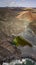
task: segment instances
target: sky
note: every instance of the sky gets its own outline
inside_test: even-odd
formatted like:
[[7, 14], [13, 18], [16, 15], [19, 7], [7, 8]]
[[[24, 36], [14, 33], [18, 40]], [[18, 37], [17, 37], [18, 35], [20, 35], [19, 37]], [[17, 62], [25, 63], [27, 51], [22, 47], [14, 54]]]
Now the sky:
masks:
[[7, 7], [5, 6], [12, 7], [36, 7], [36, 0], [0, 0], [0, 7]]

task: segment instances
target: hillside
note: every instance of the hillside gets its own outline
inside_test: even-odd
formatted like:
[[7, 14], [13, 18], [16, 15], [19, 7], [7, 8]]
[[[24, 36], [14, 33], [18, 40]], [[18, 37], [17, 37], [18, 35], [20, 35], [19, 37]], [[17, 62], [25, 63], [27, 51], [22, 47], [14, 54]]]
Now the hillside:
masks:
[[[33, 8], [16, 8], [12, 7], [14, 8], [10, 7], [12, 8], [8, 7], [2, 7], [4, 8], [0, 8], [0, 62], [7, 61], [5, 62], [9, 62], [13, 59], [17, 59], [26, 57], [30, 57], [36, 60], [36, 7], [35, 9]], [[30, 42], [32, 43], [33, 47], [31, 48], [27, 46], [25, 47], [20, 47], [22, 46], [18, 47], [18, 48], [12, 45], [11, 44], [11, 43], [13, 39], [13, 37], [14, 39], [16, 35], [20, 35], [19, 34], [29, 41]], [[14, 35], [15, 35], [15, 36], [14, 37]]]
[[[25, 24], [27, 26], [29, 23], [32, 22], [33, 20], [36, 20], [36, 13], [33, 13], [34, 9], [26, 9], [26, 8], [0, 8], [0, 30], [6, 34], [8, 35], [16, 34], [17, 35], [18, 33], [23, 32], [23, 30], [25, 30]], [[20, 19], [22, 19], [20, 20]], [[28, 11], [29, 10], [29, 11]], [[26, 21], [27, 21], [27, 22]], [[25, 23], [26, 22], [26, 23]], [[24, 23], [24, 24], [23, 24]], [[27, 23], [27, 24], [26, 23]]]

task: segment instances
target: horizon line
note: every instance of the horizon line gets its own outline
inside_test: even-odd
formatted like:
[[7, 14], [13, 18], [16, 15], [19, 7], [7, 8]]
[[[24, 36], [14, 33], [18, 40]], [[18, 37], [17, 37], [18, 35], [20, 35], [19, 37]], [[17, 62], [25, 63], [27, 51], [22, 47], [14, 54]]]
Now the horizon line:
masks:
[[28, 7], [24, 6], [26, 7], [22, 6], [24, 7], [20, 6], [11, 6], [11, 7], [9, 6], [0, 6], [1, 8], [5, 7], [9, 8], [7, 7], [12, 8], [10, 7], [14, 8], [13, 7], [15, 8], [19, 7], [17, 8], [22, 8], [20, 7], [25, 8], [36, 8], [36, 7]]

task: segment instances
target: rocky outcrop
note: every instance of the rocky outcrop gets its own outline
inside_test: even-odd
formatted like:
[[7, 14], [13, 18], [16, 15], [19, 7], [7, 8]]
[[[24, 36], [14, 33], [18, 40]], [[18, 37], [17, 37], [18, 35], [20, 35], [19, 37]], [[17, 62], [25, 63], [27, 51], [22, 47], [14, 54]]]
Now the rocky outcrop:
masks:
[[[1, 61], [0, 62], [5, 61], [6, 61], [6, 62], [11, 60], [12, 59], [16, 59], [21, 57], [19, 56], [24, 57], [26, 56], [24, 55], [28, 56], [28, 55], [35, 58], [36, 60], [36, 47], [31, 48], [27, 47], [21, 48], [23, 47], [19, 48], [21, 47], [17, 48], [14, 46], [10, 44], [12, 43], [10, 43], [13, 39], [14, 37], [11, 35], [17, 35], [22, 32], [25, 31], [25, 27], [27, 30], [27, 26], [31, 28], [34, 32], [35, 34], [36, 32], [36, 22], [34, 24], [33, 22], [34, 18], [36, 20], [36, 15], [33, 16], [32, 12], [30, 11], [15, 11], [17, 10], [14, 11], [8, 8], [9, 9], [1, 9], [0, 12], [0, 59]], [[32, 41], [33, 36], [31, 39]], [[2, 11], [3, 11], [3, 12], [2, 13]], [[27, 33], [27, 32], [26, 31], [26, 33]], [[33, 41], [34, 41], [34, 40], [33, 39]], [[19, 51], [19, 49], [20, 49], [20, 50]], [[21, 53], [22, 53], [22, 54], [21, 55]]]
[[[1, 8], [0, 11], [0, 31], [1, 31], [8, 35], [8, 36], [13, 35], [17, 35], [22, 32], [26, 30], [25, 29], [29, 24], [31, 22], [34, 20], [32, 13], [32, 11], [27, 11], [29, 10], [23, 11], [18, 10], [20, 11], [18, 11], [14, 9], [14, 10], [11, 8]], [[3, 13], [2, 11], [3, 9]], [[34, 14], [34, 16], [35, 16], [35, 15]]]

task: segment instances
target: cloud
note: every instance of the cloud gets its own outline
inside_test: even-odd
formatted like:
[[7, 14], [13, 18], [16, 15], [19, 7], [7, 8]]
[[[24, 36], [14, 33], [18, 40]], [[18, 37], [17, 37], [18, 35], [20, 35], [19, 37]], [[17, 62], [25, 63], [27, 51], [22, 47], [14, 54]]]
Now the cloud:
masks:
[[13, 0], [7, 5], [10, 7], [36, 7], [36, 3], [34, 1], [28, 0]]
[[22, 6], [23, 7], [32, 7], [30, 6], [36, 7], [36, 0], [0, 0], [0, 6], [5, 6], [14, 7], [12, 6], [17, 7], [18, 5], [18, 7]]
[[9, 7], [18, 7], [22, 6], [22, 3], [18, 3], [12, 2], [9, 4]]
[[15, 7], [18, 6], [16, 7], [20, 6], [19, 7], [22, 6], [23, 6], [24, 2], [23, 4], [23, 0], [18, 1], [15, 0], [11, 1], [8, 5], [9, 7], [13, 7], [11, 6]]
[[15, 6], [16, 3], [15, 2], [11, 2], [7, 5], [10, 7]]

